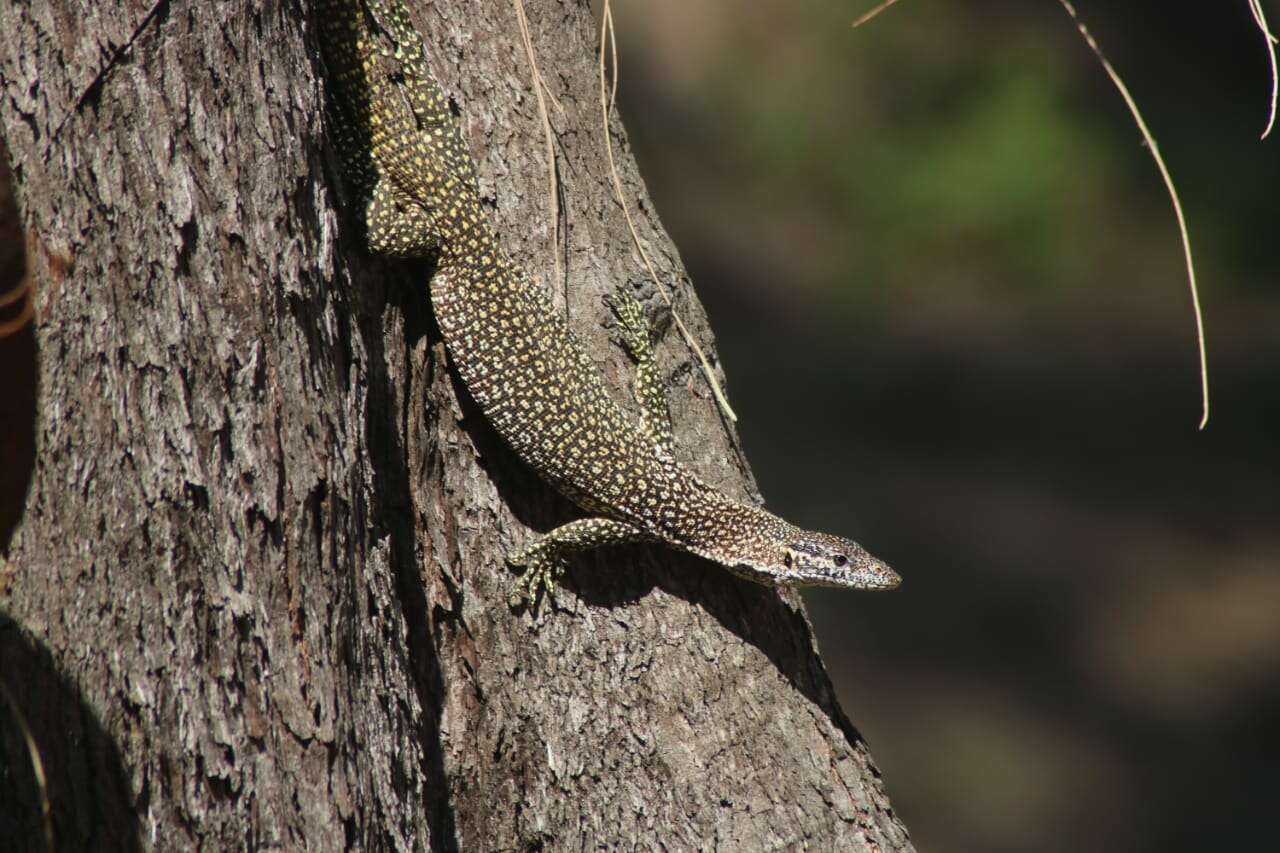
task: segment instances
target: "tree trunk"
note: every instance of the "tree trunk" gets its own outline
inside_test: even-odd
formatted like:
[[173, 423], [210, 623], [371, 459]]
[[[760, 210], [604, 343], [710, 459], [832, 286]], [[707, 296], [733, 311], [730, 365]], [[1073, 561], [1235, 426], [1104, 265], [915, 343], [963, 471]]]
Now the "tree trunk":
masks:
[[[864, 744], [836, 703], [798, 596], [752, 585], [709, 563], [656, 548], [619, 549], [581, 558], [539, 620], [508, 610], [506, 552], [575, 513], [503, 446], [452, 374], [424, 294], [431, 265], [374, 259], [361, 250], [323, 128], [323, 69], [306, 5], [58, 1], [0, 7], [0, 104], [36, 289], [35, 359], [14, 387], [37, 389], [33, 430], [37, 451], [22, 516], [0, 567], [0, 677], [15, 701], [0, 700], [0, 831], [23, 826], [39, 850], [42, 794], [16, 732], [26, 722], [42, 760], [58, 849], [197, 848], [423, 849], [788, 847], [910, 849]], [[560, 245], [553, 245], [543, 133], [513, 2], [442, 1], [413, 7], [438, 78], [456, 100], [505, 247], [551, 289], [619, 399], [634, 412], [630, 366], [610, 332], [601, 294], [642, 271], [609, 182], [600, 127], [593, 18], [586, 4], [525, 0], [538, 62], [558, 105], [550, 105], [560, 183]], [[682, 457], [705, 479], [741, 496], [752, 491], [750, 475], [686, 345], [670, 330], [658, 344]], [[710, 352], [710, 331], [674, 249], [656, 218], [615, 121], [620, 173], [644, 241], [687, 324]]]

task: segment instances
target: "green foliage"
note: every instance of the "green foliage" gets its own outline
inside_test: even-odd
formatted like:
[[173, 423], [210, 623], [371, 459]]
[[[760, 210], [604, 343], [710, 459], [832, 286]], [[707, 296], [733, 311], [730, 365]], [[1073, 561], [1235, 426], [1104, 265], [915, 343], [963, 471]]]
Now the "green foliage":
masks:
[[[1069, 307], [1083, 317], [1096, 302], [1127, 290], [1128, 309], [1184, 322], [1180, 246], [1164, 188], [1123, 106], [1061, 12], [985, 15], [934, 0], [915, 0], [852, 32], [849, 5], [825, 0], [797, 0], [785, 15], [754, 8], [716, 24], [728, 34], [692, 66], [700, 77], [684, 78], [680, 89], [698, 102], [684, 114], [702, 140], [717, 139], [710, 160], [682, 127], [653, 149], [679, 164], [679, 182], [704, 208], [686, 205], [690, 227], [757, 270], [787, 269], [787, 285], [800, 284], [814, 295], [815, 312], [845, 323], [856, 317], [876, 324], [875, 314], [891, 300], [925, 314], [940, 301], [1021, 326]], [[1184, 105], [1168, 93], [1177, 83], [1149, 78], [1136, 43], [1114, 45], [1113, 57], [1143, 105], [1184, 197], [1195, 245], [1207, 271], [1219, 267], [1211, 289], [1264, 281], [1276, 255], [1262, 235], [1275, 204], [1261, 186], [1280, 162], [1259, 149], [1254, 157], [1221, 158], [1224, 129], [1240, 122], [1223, 114], [1228, 104], [1206, 99], [1197, 115], [1170, 113]], [[1258, 216], [1242, 223], [1239, 211], [1253, 208]], [[749, 187], [726, 174], [752, 174]], [[639, 136], [655, 129], [633, 123]]]

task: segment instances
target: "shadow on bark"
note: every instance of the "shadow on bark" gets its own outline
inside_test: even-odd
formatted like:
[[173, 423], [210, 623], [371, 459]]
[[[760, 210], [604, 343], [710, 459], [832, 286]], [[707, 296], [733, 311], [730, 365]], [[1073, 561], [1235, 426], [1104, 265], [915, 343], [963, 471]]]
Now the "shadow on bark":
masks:
[[[0, 137], [0, 368], [3, 378], [3, 389], [0, 393], [0, 556], [7, 553], [10, 540], [21, 516], [34, 465], [37, 350], [32, 317], [22, 318], [30, 308], [31, 294], [27, 293], [25, 242], [14, 194], [8, 153], [4, 140]], [[0, 562], [0, 596], [6, 587], [5, 568]]]
[[[0, 846], [12, 851], [79, 850], [142, 850], [140, 830], [120, 752], [81, 692], [58, 671], [48, 648], [30, 637], [6, 611], [0, 608]], [[38, 354], [27, 279], [26, 246], [14, 193], [7, 148], [0, 138], [0, 357], [5, 387], [0, 396], [0, 555], [7, 554], [11, 539], [21, 519], [34, 468]], [[19, 568], [0, 560], [0, 598]]]
[[[0, 394], [0, 557], [8, 552], [10, 540], [21, 518], [34, 467], [35, 451], [35, 422], [37, 350], [32, 323], [28, 322], [24, 327], [0, 339], [0, 364], [4, 374], [4, 390]], [[0, 562], [0, 595], [7, 585], [5, 567]], [[8, 290], [0, 282], [0, 295]]]
[[133, 803], [121, 753], [85, 697], [57, 668], [48, 649], [30, 637], [6, 612], [0, 609], [0, 674], [17, 708], [0, 698], [0, 836], [7, 851], [46, 850], [41, 814], [43, 799], [36, 779], [23, 728], [29, 730], [46, 778], [46, 793], [51, 815], [54, 850], [142, 851], [141, 813], [146, 811], [146, 803]]
[[[383, 310], [393, 305], [404, 316], [405, 351], [414, 352], [419, 339], [441, 340], [420, 290], [398, 282], [386, 289], [386, 303], [368, 298], [353, 308], [360, 314], [360, 327], [370, 359], [366, 430], [376, 499], [372, 517], [385, 522], [376, 535], [389, 537], [390, 556], [407, 629], [410, 659], [406, 670], [414, 674], [414, 688], [423, 711], [424, 726], [419, 738], [424, 747], [425, 811], [430, 832], [430, 850], [448, 853], [458, 850], [458, 830], [449, 797], [450, 788], [440, 728], [445, 692], [441, 662], [432, 628], [448, 616], [431, 611], [416, 551], [416, 521], [412, 503], [411, 472], [414, 468], [405, 440], [410, 434], [410, 422], [416, 415], [411, 408], [416, 396], [410, 387], [403, 388], [402, 407], [398, 412], [393, 378], [387, 371], [388, 362], [382, 325]], [[431, 264], [419, 262], [395, 265], [405, 280], [424, 283], [430, 280]], [[459, 591], [449, 587], [454, 612], [460, 612]], [[413, 371], [407, 371], [403, 381], [412, 382]], [[378, 291], [362, 290], [365, 295]]]

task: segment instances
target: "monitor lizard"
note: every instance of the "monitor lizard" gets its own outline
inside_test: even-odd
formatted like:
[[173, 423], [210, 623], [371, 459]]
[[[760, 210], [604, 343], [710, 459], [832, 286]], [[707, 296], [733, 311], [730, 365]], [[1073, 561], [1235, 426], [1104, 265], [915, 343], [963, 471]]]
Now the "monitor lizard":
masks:
[[511, 605], [536, 604], [543, 590], [552, 594], [571, 552], [613, 544], [656, 542], [696, 554], [757, 582], [775, 585], [818, 585], [858, 589], [894, 589], [901, 581], [894, 571], [850, 539], [800, 528], [759, 507], [730, 498], [702, 481], [675, 457], [671, 422], [644, 309], [625, 286], [607, 301], [618, 317], [625, 348], [637, 364], [636, 394], [640, 405], [639, 423], [632, 421], [606, 390], [603, 379], [545, 293], [501, 248], [481, 205], [474, 164], [446, 98], [427, 65], [423, 43], [399, 0], [315, 0], [312, 6], [328, 80], [329, 113], [347, 184], [363, 209], [365, 242], [371, 251], [399, 257], [435, 256], [436, 268], [429, 285], [431, 305], [454, 367], [487, 419], [521, 459], [590, 515], [557, 527], [508, 557], [509, 564], [526, 569], [508, 596]]

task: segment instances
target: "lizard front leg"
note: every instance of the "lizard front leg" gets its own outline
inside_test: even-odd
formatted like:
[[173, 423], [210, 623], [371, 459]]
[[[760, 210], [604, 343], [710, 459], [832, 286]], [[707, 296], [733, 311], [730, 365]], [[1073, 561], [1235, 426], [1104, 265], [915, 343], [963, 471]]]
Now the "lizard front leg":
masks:
[[508, 561], [512, 566], [525, 567], [525, 573], [514, 583], [509, 598], [509, 605], [514, 608], [525, 604], [534, 605], [541, 590], [545, 589], [550, 596], [566, 567], [566, 557], [569, 553], [607, 545], [631, 544], [655, 541], [653, 536], [627, 523], [605, 518], [587, 518], [569, 522], [543, 535], [531, 545], [509, 556]]
[[605, 302], [618, 318], [624, 346], [628, 353], [637, 364], [636, 372], [635, 393], [641, 408], [641, 430], [654, 442], [660, 455], [669, 461], [674, 461], [673, 442], [673, 431], [665, 392], [652, 347], [650, 328], [643, 307], [626, 286], [618, 288], [614, 295], [605, 297]]

